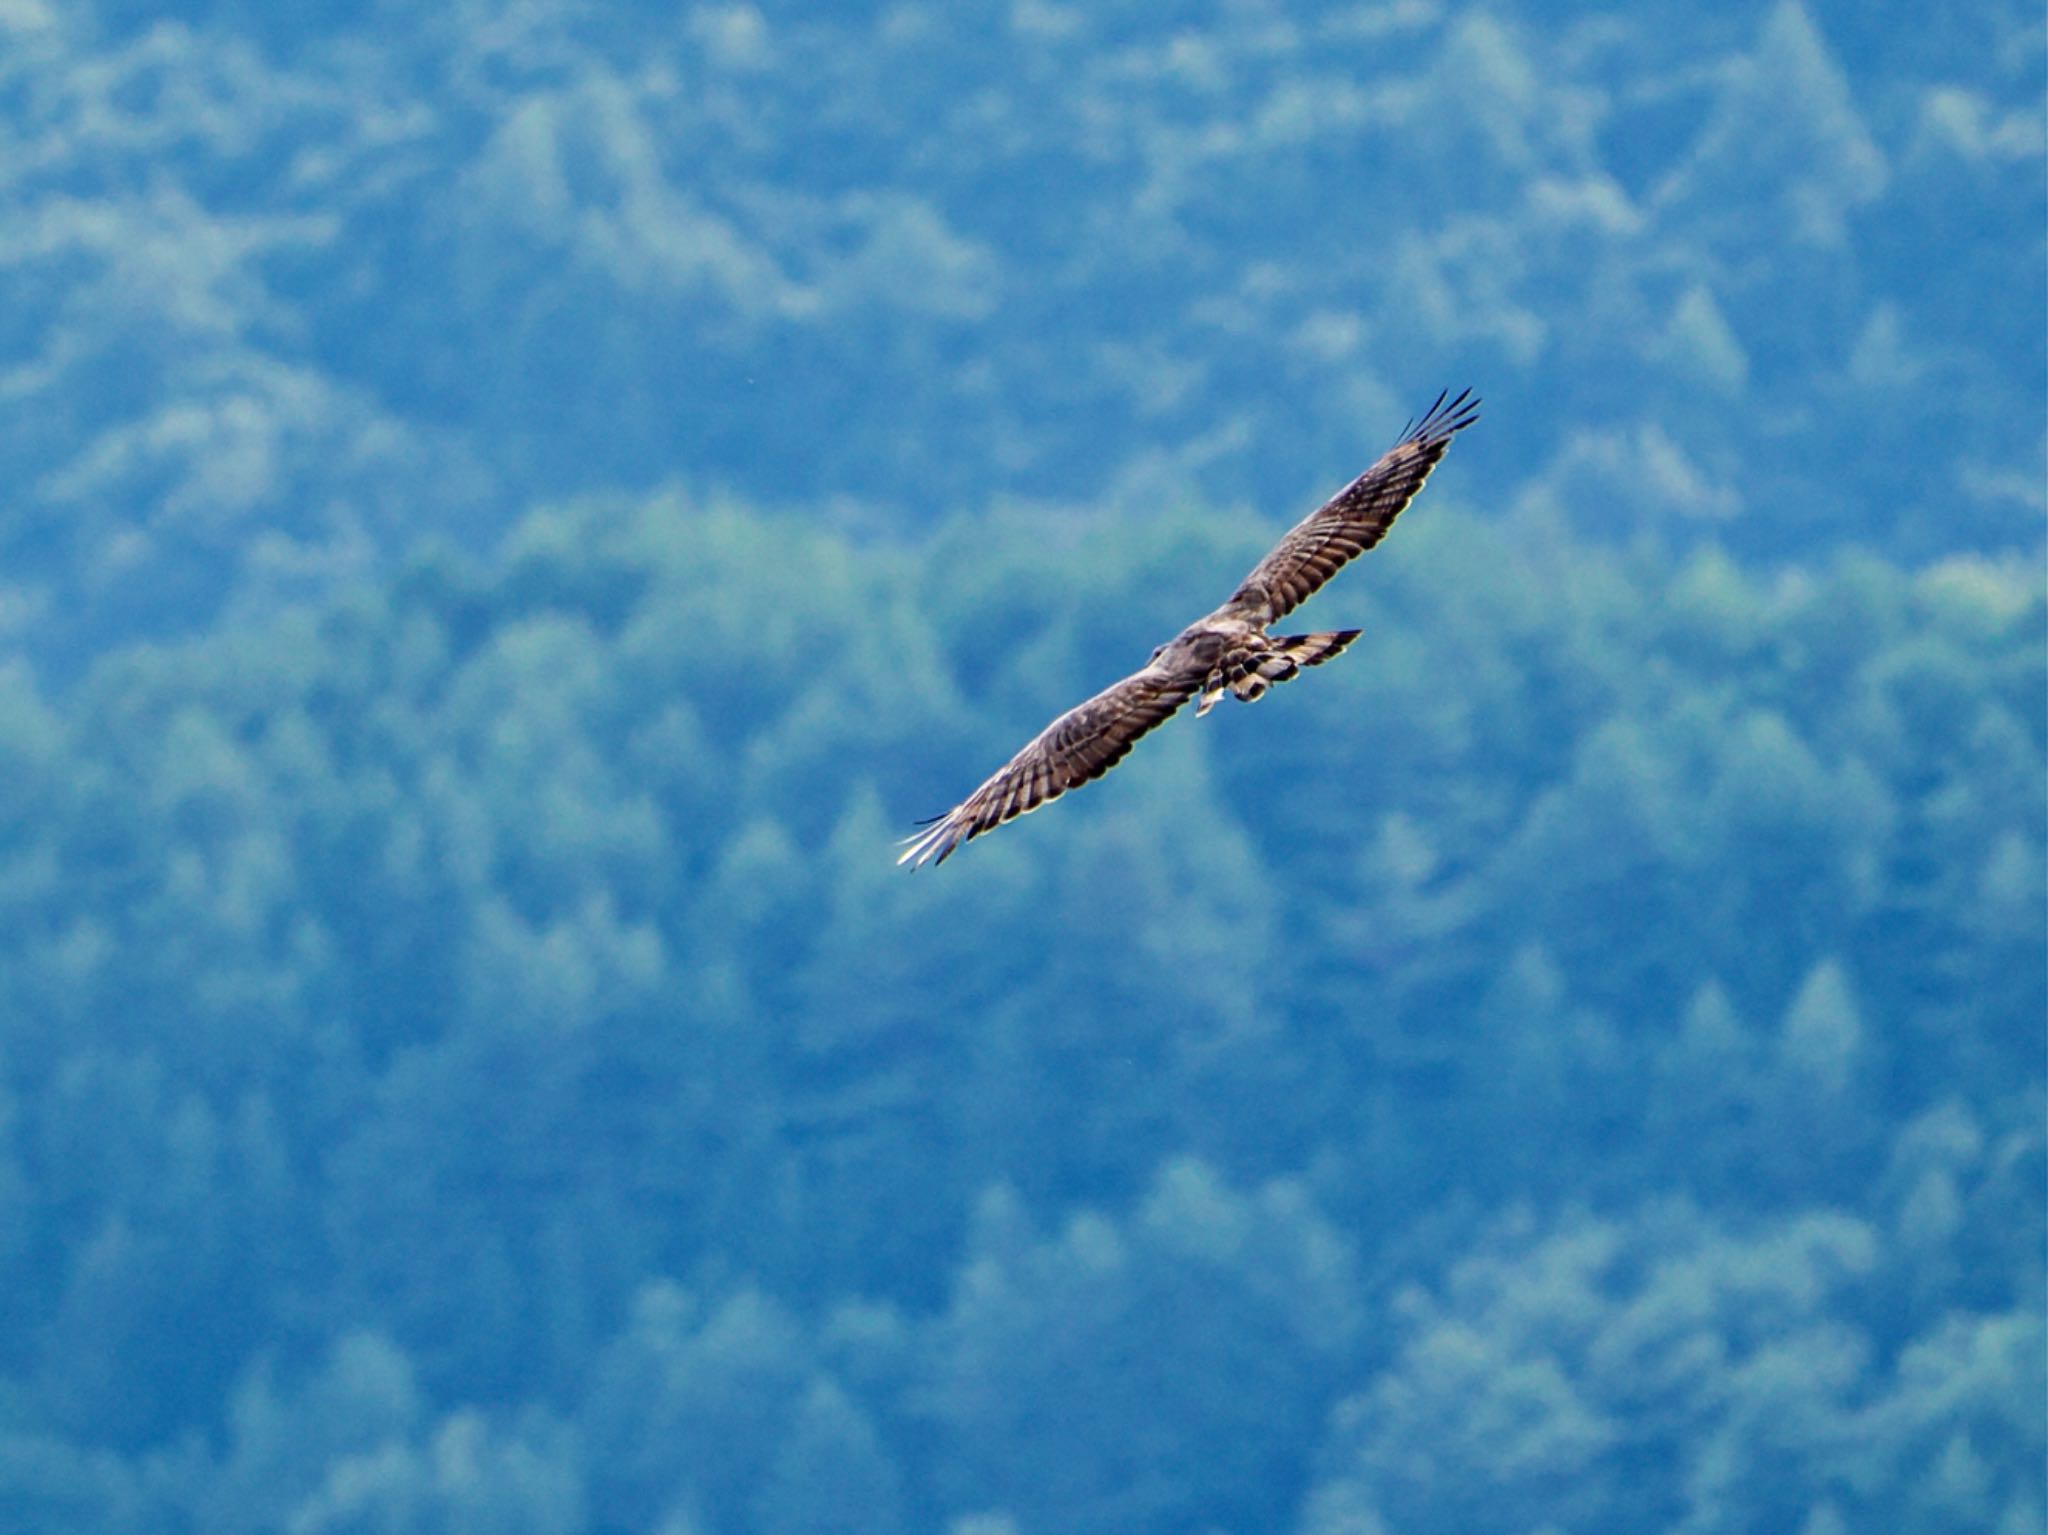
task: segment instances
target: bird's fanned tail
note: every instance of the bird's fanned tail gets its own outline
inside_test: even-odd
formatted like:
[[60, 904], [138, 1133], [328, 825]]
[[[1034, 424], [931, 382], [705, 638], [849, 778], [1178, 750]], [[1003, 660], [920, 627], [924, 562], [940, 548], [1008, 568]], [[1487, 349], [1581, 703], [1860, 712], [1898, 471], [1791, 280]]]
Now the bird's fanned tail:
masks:
[[1197, 718], [1207, 713], [1227, 690], [1240, 701], [1252, 702], [1262, 697], [1269, 687], [1292, 679], [1304, 668], [1318, 665], [1340, 654], [1362, 631], [1353, 629], [1297, 636], [1274, 636], [1230, 654], [1209, 676], [1199, 699]]

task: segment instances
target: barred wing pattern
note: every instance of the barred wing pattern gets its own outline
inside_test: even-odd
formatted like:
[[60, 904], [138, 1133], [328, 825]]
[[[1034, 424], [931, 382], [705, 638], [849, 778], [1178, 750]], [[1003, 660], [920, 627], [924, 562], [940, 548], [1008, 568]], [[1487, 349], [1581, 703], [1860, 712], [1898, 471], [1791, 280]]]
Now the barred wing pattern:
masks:
[[1418, 491], [1444, 454], [1453, 435], [1476, 420], [1478, 402], [1467, 389], [1452, 400], [1446, 391], [1419, 420], [1411, 423], [1398, 443], [1360, 476], [1291, 530], [1248, 576], [1229, 604], [1244, 611], [1262, 626], [1291, 612], [1352, 558], [1374, 547]]
[[941, 864], [963, 842], [1037, 808], [1071, 789], [1101, 776], [1128, 753], [1133, 743], [1176, 711], [1199, 688], [1202, 674], [1175, 674], [1154, 664], [1119, 682], [1057, 718], [961, 804], [911, 838], [897, 862], [920, 866], [932, 859]]
[[1371, 468], [1289, 532], [1221, 608], [1196, 621], [1155, 652], [1148, 666], [1059, 717], [962, 803], [907, 840], [897, 864], [941, 863], [963, 843], [1109, 771], [1136, 742], [1199, 691], [1198, 715], [1206, 712], [1226, 690], [1245, 702], [1256, 701], [1269, 687], [1339, 654], [1360, 632], [1348, 630], [1298, 636], [1268, 636], [1267, 627], [1322, 586], [1348, 560], [1374, 546], [1424, 483], [1455, 434], [1476, 419], [1478, 402], [1467, 389], [1452, 400], [1446, 391]]

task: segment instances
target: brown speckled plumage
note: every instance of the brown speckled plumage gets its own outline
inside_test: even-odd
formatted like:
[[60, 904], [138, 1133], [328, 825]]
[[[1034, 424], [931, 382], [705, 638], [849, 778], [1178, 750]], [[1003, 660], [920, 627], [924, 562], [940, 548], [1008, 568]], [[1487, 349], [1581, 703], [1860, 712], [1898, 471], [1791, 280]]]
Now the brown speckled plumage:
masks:
[[1344, 563], [1377, 544], [1441, 459], [1453, 435], [1476, 420], [1478, 403], [1467, 390], [1453, 399], [1444, 394], [1376, 463], [1287, 533], [1222, 606], [1158, 649], [1146, 667], [1061, 715], [960, 804], [908, 839], [899, 863], [943, 862], [960, 844], [1103, 774], [1124, 757], [1136, 740], [1199, 694], [1198, 714], [1205, 713], [1226, 690], [1243, 701], [1255, 701], [1271, 686], [1337, 655], [1359, 635], [1357, 629], [1298, 636], [1267, 636], [1265, 629], [1317, 591]]

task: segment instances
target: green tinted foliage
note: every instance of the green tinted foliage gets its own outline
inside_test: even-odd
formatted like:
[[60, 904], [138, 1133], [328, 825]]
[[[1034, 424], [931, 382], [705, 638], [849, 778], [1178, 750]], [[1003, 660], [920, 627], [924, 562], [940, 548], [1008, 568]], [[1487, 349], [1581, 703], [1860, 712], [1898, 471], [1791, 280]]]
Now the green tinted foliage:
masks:
[[1172, 720], [1107, 779], [914, 875], [893, 867], [894, 838], [965, 793], [1053, 714], [1124, 672], [1257, 557], [1261, 530], [1210, 513], [1008, 507], [903, 545], [665, 494], [548, 510], [488, 561], [428, 551], [399, 578], [254, 629], [116, 655], [62, 695], [0, 677], [0, 1280], [0, 1500], [41, 1528], [577, 1531], [1437, 1529], [1853, 1528], [1891, 1508], [1910, 1530], [2001, 1526], [2039, 1511], [2044, 852], [2041, 592], [2017, 571], [1978, 561], [1912, 574], [1866, 558], [1766, 580], [1717, 555], [1614, 554], [1437, 509], [1302, 619], [1367, 628], [1344, 659], [1246, 709]]
[[[1440, 1294], [1412, 1293], [1399, 1306], [1401, 1341], [1390, 1365], [1335, 1410], [1323, 1481], [1303, 1529], [1330, 1529], [1337, 1510], [1397, 1528], [1798, 1529], [1822, 1509], [1856, 1528], [1873, 1521], [1919, 1530], [2001, 1528], [2039, 1506], [2028, 1458], [2039, 1454], [2040, 1319], [2024, 1312], [1938, 1319], [1889, 1360], [1863, 1327], [1861, 1298], [1886, 1238], [1856, 1219], [1816, 1214], [1732, 1232], [1680, 1205], [1654, 1208], [1618, 1221], [1569, 1216], [1546, 1230], [1513, 1220], [1449, 1273]], [[1939, 1398], [1942, 1430], [1929, 1435], [1919, 1415]]]

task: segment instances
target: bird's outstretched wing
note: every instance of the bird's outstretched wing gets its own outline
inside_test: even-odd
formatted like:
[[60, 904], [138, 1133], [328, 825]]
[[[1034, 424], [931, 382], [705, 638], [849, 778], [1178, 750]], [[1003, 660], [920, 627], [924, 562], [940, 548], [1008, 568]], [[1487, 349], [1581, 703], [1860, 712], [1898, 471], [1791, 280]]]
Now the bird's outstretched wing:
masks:
[[1176, 711], [1200, 686], [1202, 674], [1175, 673], [1155, 663], [1115, 684], [1057, 718], [963, 802], [909, 839], [897, 863], [919, 866], [932, 859], [943, 862], [960, 844], [1107, 772], [1128, 753], [1133, 743]]
[[1410, 425], [1398, 443], [1360, 476], [1287, 533], [1244, 581], [1228, 603], [1262, 626], [1284, 616], [1322, 586], [1347, 561], [1374, 546], [1417, 493], [1446, 450], [1453, 435], [1476, 420], [1479, 402], [1468, 389], [1452, 399], [1446, 390], [1420, 419]]

